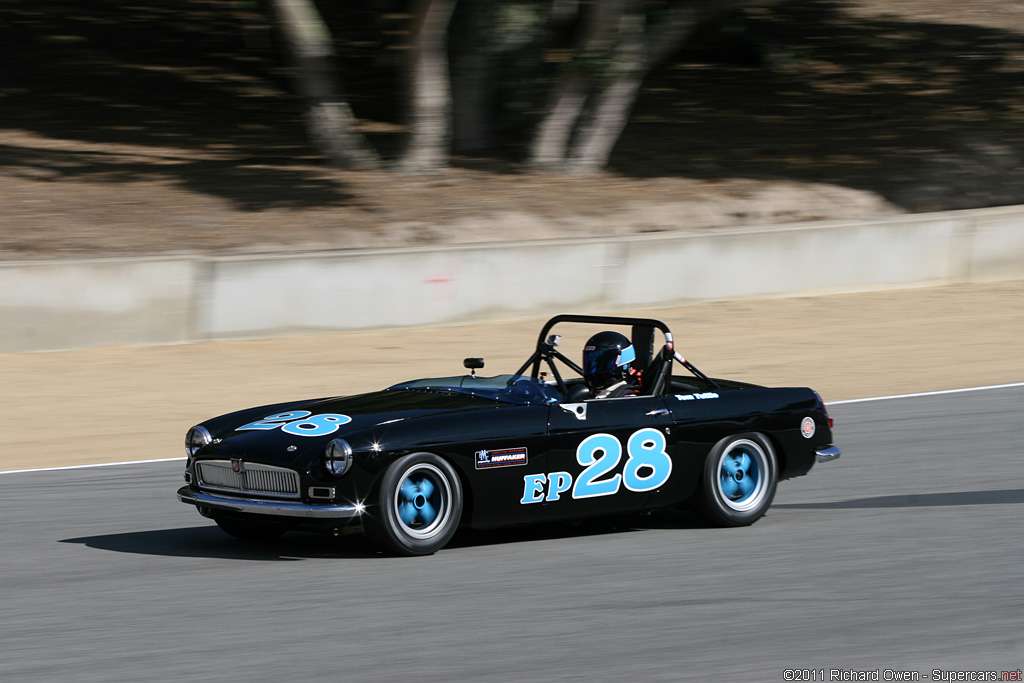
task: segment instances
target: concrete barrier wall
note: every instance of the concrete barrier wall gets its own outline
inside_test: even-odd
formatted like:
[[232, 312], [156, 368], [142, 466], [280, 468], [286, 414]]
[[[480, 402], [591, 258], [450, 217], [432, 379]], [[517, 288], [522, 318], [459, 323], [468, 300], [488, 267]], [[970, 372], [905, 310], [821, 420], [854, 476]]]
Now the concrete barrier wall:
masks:
[[201, 328], [211, 338], [275, 334], [279, 332], [356, 329], [422, 325], [492, 317], [521, 316], [554, 307], [581, 307], [601, 298], [602, 282], [578, 276], [601, 262], [608, 247], [602, 242], [584, 242], [570, 246], [564, 243], [539, 242], [531, 243], [425, 249], [331, 252], [300, 256], [288, 255], [214, 258], [200, 307]]
[[1010, 280], [1024, 278], [1024, 216], [1021, 212], [1021, 207], [1007, 207], [975, 213], [971, 216], [969, 235], [962, 245], [965, 260], [963, 280], [976, 282]]
[[12, 352], [63, 349], [112, 344], [151, 344], [181, 342], [195, 338], [195, 330], [190, 321], [193, 309], [196, 265], [194, 258], [146, 258], [128, 259], [57, 260], [45, 262], [0, 262], [0, 352]]
[[622, 279], [624, 286], [619, 304], [629, 306], [676, 301], [854, 290], [867, 288], [900, 287], [960, 279], [964, 223], [956, 218], [941, 215], [904, 217], [887, 222], [838, 222], [703, 232], [696, 235], [658, 236], [626, 243]]
[[1024, 207], [1001, 208], [859, 220], [679, 232], [598, 239], [560, 240], [439, 247], [234, 256], [188, 256], [9, 262], [0, 264], [0, 352], [52, 350], [111, 344], [148, 344], [422, 325], [633, 308], [712, 299], [806, 294], [1024, 278]]

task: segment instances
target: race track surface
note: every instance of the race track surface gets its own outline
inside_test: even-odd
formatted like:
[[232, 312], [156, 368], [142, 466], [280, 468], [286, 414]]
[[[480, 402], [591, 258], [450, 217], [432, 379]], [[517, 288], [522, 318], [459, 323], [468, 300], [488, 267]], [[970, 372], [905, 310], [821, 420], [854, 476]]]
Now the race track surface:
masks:
[[427, 559], [377, 556], [359, 537], [335, 540], [291, 533], [275, 544], [257, 549], [229, 538], [175, 498], [182, 462], [0, 475], [3, 554], [0, 558], [0, 680], [21, 683], [71, 681], [512, 681], [783, 681], [786, 668], [887, 671], [1017, 670], [1024, 662], [1024, 603], [1020, 543], [1024, 519], [1024, 475], [1018, 431], [1024, 417], [1024, 387], [833, 405], [841, 460], [816, 466], [808, 476], [782, 483], [770, 513], [750, 529], [704, 529], [681, 512], [601, 524], [544, 526], [489, 533], [462, 533], [453, 546]]

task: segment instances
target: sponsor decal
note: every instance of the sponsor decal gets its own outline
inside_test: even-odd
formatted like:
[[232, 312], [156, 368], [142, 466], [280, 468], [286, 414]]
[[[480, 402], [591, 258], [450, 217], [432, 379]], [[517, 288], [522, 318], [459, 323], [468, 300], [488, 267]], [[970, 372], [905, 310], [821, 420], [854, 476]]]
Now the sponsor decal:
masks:
[[717, 399], [720, 397], [718, 393], [712, 392], [705, 392], [701, 393], [697, 393], [682, 395], [675, 395], [675, 398], [680, 401], [706, 400], [713, 399]]
[[475, 469], [486, 469], [515, 466], [524, 465], [528, 463], [528, 455], [527, 448], [522, 447], [520, 448], [511, 448], [492, 450], [480, 450], [475, 453]]
[[806, 438], [811, 438], [815, 434], [816, 428], [815, 421], [810, 417], [806, 417], [802, 420], [800, 428], [802, 436]]

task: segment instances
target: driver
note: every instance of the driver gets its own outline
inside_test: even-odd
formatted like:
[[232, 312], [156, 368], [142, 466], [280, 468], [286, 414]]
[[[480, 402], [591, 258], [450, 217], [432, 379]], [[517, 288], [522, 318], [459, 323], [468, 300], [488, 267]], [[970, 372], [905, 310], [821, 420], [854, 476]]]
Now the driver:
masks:
[[584, 379], [594, 398], [605, 398], [635, 395], [640, 392], [636, 382], [639, 374], [630, 367], [636, 356], [634, 348], [625, 335], [611, 331], [604, 331], [594, 335], [587, 341], [583, 353], [583, 361]]

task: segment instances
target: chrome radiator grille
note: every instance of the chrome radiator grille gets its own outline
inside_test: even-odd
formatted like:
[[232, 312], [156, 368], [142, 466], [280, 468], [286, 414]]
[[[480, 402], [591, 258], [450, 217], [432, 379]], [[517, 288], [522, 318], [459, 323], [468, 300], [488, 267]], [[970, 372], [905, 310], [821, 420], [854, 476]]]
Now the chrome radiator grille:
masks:
[[238, 471], [234, 469], [232, 461], [227, 460], [197, 461], [196, 470], [199, 488], [257, 495], [268, 495], [278, 497], [299, 498], [299, 476], [297, 472], [288, 469], [255, 463], [240, 463]]

